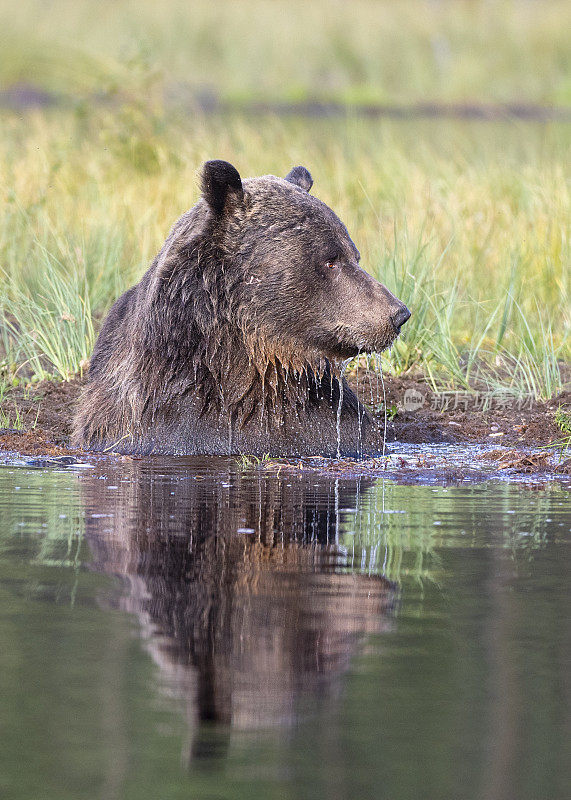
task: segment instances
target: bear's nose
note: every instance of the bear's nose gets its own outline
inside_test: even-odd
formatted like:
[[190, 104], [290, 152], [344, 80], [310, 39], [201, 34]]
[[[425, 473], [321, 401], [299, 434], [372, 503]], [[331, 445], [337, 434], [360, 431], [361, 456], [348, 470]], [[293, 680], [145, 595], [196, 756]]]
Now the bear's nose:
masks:
[[393, 324], [397, 330], [411, 317], [411, 313], [407, 307], [403, 304], [398, 310], [392, 317]]

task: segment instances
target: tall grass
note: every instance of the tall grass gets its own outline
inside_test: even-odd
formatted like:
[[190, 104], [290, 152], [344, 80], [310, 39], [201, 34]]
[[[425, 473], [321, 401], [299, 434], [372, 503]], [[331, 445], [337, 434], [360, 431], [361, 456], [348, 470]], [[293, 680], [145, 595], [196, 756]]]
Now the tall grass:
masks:
[[45, 277], [45, 289], [43, 294], [33, 296], [16, 287], [11, 287], [12, 297], [5, 297], [0, 322], [8, 339], [12, 338], [14, 343], [12, 352], [17, 352], [16, 374], [20, 371], [39, 379], [48, 379], [56, 377], [66, 381], [83, 372], [88, 365], [94, 342], [94, 332], [88, 293], [84, 280], [76, 274], [68, 275], [59, 271], [48, 261]]
[[[541, 310], [538, 303], [526, 313], [511, 292], [516, 288], [513, 280], [504, 297], [492, 308], [491, 303], [462, 298], [462, 281], [459, 275], [450, 276], [440, 267], [446, 256], [446, 248], [434, 263], [427, 256], [427, 246], [418, 241], [412, 250], [406, 234], [394, 237], [405, 249], [401, 252], [397, 247], [382, 272], [396, 293], [414, 312], [403, 335], [382, 358], [382, 364], [386, 371], [401, 374], [414, 370], [422, 371], [434, 390], [456, 388], [546, 399], [560, 393], [564, 382], [562, 368], [569, 355], [568, 336], [559, 337], [556, 345], [549, 313]], [[471, 321], [468, 333], [462, 335], [459, 323], [466, 315], [467, 310]]]
[[416, 123], [250, 118], [240, 115], [182, 118], [144, 107], [137, 101], [118, 108], [2, 115], [0, 171], [6, 178], [0, 189], [0, 299], [4, 314], [0, 330], [4, 373], [31, 377], [53, 375], [66, 379], [81, 369], [89, 356], [95, 328], [115, 298], [142, 275], [177, 217], [198, 199], [197, 171], [204, 159], [221, 156], [234, 162], [243, 175], [287, 172], [295, 163], [307, 164], [315, 179], [313, 192], [334, 208], [347, 225], [363, 256], [363, 265], [404, 300], [414, 313], [401, 338], [383, 359], [386, 369], [399, 373], [420, 369], [437, 385], [472, 386], [485, 378], [490, 386], [541, 397], [555, 395], [561, 386], [561, 362], [569, 361], [569, 285], [571, 208], [568, 156], [571, 133], [564, 125], [540, 127], [501, 123], [484, 125], [446, 122]]

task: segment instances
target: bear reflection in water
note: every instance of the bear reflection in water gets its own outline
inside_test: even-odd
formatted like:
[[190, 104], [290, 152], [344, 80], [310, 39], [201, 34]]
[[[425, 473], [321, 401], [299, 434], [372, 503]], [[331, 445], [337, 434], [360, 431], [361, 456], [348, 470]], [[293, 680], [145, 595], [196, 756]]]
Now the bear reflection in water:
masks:
[[[303, 703], [306, 713], [312, 702], [330, 702], [338, 695], [340, 679], [367, 634], [389, 629], [396, 595], [395, 586], [381, 576], [352, 572], [338, 540], [339, 509], [354, 504], [361, 487], [355, 482], [318, 482], [314, 478], [266, 476], [240, 473], [227, 466], [218, 475], [197, 481], [191, 474], [170, 478], [146, 471], [144, 464], [133, 462], [116, 475], [106, 469], [107, 481], [90, 481], [86, 489], [87, 532], [96, 570], [121, 576], [127, 587], [120, 607], [138, 616], [148, 649], [168, 684], [186, 703], [194, 757], [203, 752], [213, 726], [228, 740], [232, 729], [257, 730], [293, 724]], [[117, 485], [117, 492], [105, 491], [110, 479]]]

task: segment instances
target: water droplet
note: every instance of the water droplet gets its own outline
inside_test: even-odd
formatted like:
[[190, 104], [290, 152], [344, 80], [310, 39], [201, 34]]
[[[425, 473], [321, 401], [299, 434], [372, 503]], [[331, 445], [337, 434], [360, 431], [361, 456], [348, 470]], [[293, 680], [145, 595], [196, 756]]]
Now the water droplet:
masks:
[[339, 395], [336, 426], [337, 434], [337, 458], [340, 459], [340, 445], [341, 423], [341, 415], [343, 400], [343, 380], [346, 369], [351, 360], [350, 358], [341, 363], [338, 382], [339, 384]]

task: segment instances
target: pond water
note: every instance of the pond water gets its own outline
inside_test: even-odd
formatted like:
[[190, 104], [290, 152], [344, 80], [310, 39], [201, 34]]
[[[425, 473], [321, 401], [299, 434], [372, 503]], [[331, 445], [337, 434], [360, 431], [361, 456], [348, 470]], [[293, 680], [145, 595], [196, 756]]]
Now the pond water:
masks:
[[569, 484], [491, 480], [444, 485], [407, 484], [374, 477], [335, 478], [317, 473], [244, 469], [231, 459], [124, 460], [79, 469], [48, 470], [9, 466], [0, 469], [0, 791], [3, 799], [220, 798], [407, 798], [564, 798], [571, 783], [568, 754], [571, 630], [569, 620], [570, 529]]

